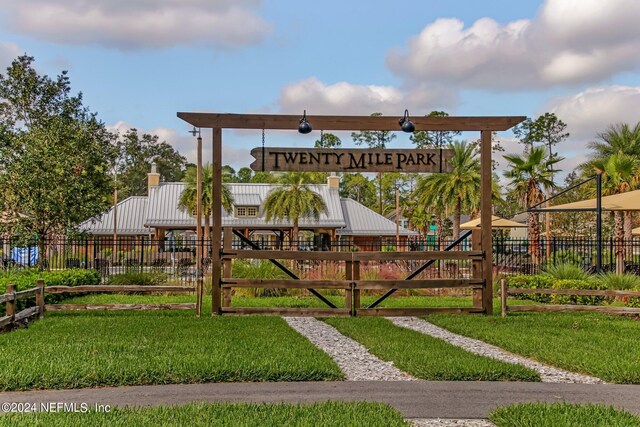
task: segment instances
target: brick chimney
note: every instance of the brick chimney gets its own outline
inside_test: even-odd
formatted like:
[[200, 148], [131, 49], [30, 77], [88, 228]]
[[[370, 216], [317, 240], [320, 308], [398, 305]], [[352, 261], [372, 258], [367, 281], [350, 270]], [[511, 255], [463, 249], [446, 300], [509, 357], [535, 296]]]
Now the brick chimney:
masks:
[[339, 178], [337, 175], [333, 174], [328, 177], [327, 182], [329, 189], [339, 189]]
[[148, 194], [147, 192], [148, 196], [152, 187], [156, 187], [159, 185], [160, 181], [160, 175], [157, 171], [156, 163], [155, 162], [151, 164], [151, 172], [147, 174], [148, 178]]

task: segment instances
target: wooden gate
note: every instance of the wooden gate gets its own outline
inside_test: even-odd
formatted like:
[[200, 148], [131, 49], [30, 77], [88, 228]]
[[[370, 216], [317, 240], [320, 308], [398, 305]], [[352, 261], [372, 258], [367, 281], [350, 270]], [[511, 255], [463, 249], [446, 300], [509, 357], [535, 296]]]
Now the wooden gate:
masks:
[[[473, 312], [491, 314], [493, 293], [491, 219], [492, 212], [491, 193], [491, 148], [492, 132], [506, 130], [523, 121], [526, 117], [411, 117], [415, 131], [480, 131], [481, 177], [481, 231], [473, 238], [472, 251], [385, 252], [357, 253], [289, 251], [231, 250], [231, 229], [226, 233], [229, 237], [222, 248], [222, 129], [256, 129], [301, 130], [304, 122], [306, 134], [313, 127], [327, 131], [399, 131], [409, 117], [378, 116], [306, 116], [302, 117], [290, 115], [196, 113], [178, 113], [178, 117], [197, 128], [212, 128], [213, 195], [212, 205], [218, 207], [212, 211], [213, 224], [212, 247], [221, 249], [212, 253], [212, 315], [225, 314], [254, 314], [258, 313], [323, 316], [330, 315], [418, 315], [436, 312]], [[251, 168], [266, 171], [306, 170], [342, 172], [383, 172], [392, 170], [396, 172], [445, 172], [447, 167], [447, 150], [358, 150], [276, 149], [263, 147], [252, 150], [256, 160]], [[322, 260], [345, 263], [346, 280], [300, 280], [291, 272], [292, 281], [268, 281], [256, 279], [235, 279], [231, 277], [231, 260], [248, 258], [276, 260]], [[328, 309], [230, 307], [230, 289], [241, 287], [263, 287], [304, 288], [323, 299], [316, 289], [345, 289], [345, 309], [339, 309], [328, 301]], [[374, 304], [364, 309], [360, 305], [360, 292], [365, 289], [388, 290], [387, 294], [395, 289], [412, 288], [447, 288], [470, 287], [474, 289], [474, 306], [470, 308], [421, 308], [403, 309], [377, 308]], [[419, 279], [417, 274], [402, 280], [359, 280], [360, 265], [371, 260], [403, 260], [471, 260], [472, 266], [471, 278], [461, 279]], [[202, 241], [202, 214], [201, 197], [198, 197], [196, 226], [198, 241]], [[201, 312], [203, 289], [202, 274], [198, 274], [198, 292], [197, 315]], [[198, 136], [198, 177], [202, 177], [202, 139]], [[197, 255], [197, 271], [202, 272], [202, 249]], [[199, 181], [198, 194], [202, 191]]]

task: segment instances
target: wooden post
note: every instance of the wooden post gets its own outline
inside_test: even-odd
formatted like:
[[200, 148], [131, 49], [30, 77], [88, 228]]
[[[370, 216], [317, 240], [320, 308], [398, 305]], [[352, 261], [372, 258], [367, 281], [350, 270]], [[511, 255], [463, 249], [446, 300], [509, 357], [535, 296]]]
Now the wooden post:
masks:
[[5, 307], [5, 316], [11, 316], [11, 322], [13, 322], [13, 319], [16, 313], [16, 299], [15, 295], [16, 291], [16, 288], [14, 284], [7, 284], [5, 294], [13, 294], [12, 299], [7, 301]]
[[[232, 250], [233, 229], [230, 227], [225, 227], [223, 230], [223, 251], [228, 252]], [[223, 278], [232, 278], [232, 259], [226, 259], [222, 261], [223, 265]], [[232, 288], [224, 288], [222, 292], [223, 292], [223, 298], [222, 307], [231, 307]]]
[[492, 171], [492, 148], [491, 144], [492, 140], [492, 131], [484, 129], [481, 133], [481, 247], [484, 252], [483, 265], [483, 277], [484, 281], [483, 298], [483, 309], [484, 313], [489, 315], [493, 314], [493, 267], [492, 244]]
[[203, 255], [202, 246], [203, 241], [202, 222], [202, 140], [200, 135], [197, 139], [197, 148], [196, 191], [197, 195], [196, 212], [196, 289], [197, 294], [196, 309], [197, 318], [201, 316], [203, 292], [202, 259]]
[[38, 290], [36, 296], [36, 304], [39, 310], [38, 319], [43, 319], [44, 315], [45, 304], [44, 291], [44, 280], [40, 279], [38, 280], [37, 281], [37, 286]]
[[217, 315], [221, 314], [221, 296], [220, 292], [221, 270], [221, 255], [222, 213], [222, 128], [212, 128], [212, 135], [212, 210], [211, 217], [213, 222], [211, 242], [212, 250], [212, 260], [211, 264], [212, 276], [212, 315]]
[[[483, 261], [479, 259], [472, 259], [472, 278], [482, 280], [483, 276], [482, 272], [483, 264], [482, 266]], [[483, 305], [483, 289], [474, 288], [472, 292], [473, 298], [473, 307], [475, 308], [482, 309]], [[481, 250], [481, 229], [473, 229], [471, 239], [472, 237], [472, 250]]]
[[[352, 312], [353, 295], [352, 288], [351, 286], [350, 288], [345, 290], [345, 308]], [[345, 261], [345, 280], [353, 280], [353, 261]]]
[[501, 311], [502, 317], [506, 317], [507, 315], [508, 310], [507, 305], [507, 293], [508, 289], [507, 284], [507, 280], [505, 279], [501, 279]]
[[[360, 289], [354, 288], [353, 295], [353, 308], [352, 308], [354, 315], [357, 315], [357, 311], [361, 308], [360, 299], [360, 293], [361, 293]], [[360, 261], [353, 261], [353, 268], [352, 277], [354, 281], [360, 280]]]

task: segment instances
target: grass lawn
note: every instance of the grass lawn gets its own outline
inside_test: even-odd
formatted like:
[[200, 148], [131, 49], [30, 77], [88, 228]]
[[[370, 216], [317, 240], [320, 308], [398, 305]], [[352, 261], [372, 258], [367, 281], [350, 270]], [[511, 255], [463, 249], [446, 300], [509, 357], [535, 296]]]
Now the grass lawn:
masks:
[[389, 406], [379, 403], [351, 402], [325, 402], [306, 405], [274, 404], [252, 404], [198, 403], [181, 406], [170, 406], [150, 408], [114, 408], [110, 413], [51, 413], [11, 414], [0, 416], [0, 426], [28, 427], [32, 426], [71, 427], [94, 426], [98, 425], [151, 427], [168, 425], [181, 426], [303, 426], [377, 426], [381, 427], [408, 426], [399, 412]]
[[594, 313], [566, 313], [513, 313], [505, 318], [498, 316], [430, 315], [426, 319], [453, 332], [488, 342], [512, 352], [572, 371], [590, 374], [609, 382], [620, 383], [640, 384], [640, 321], [618, 316], [611, 316]]
[[277, 381], [338, 380], [344, 378], [339, 368], [328, 356], [290, 328], [280, 317], [211, 317], [195, 318], [194, 311], [138, 312], [60, 312], [47, 314], [44, 320], [33, 322], [28, 330], [23, 329], [0, 335], [0, 390], [16, 390], [147, 384], [243, 381]]
[[584, 405], [561, 403], [550, 404], [546, 403], [526, 403], [512, 405], [496, 409], [490, 414], [489, 419], [499, 427], [555, 427], [559, 426], [568, 427], [640, 427], [640, 418], [628, 412], [615, 409], [609, 406], [588, 404]]
[[371, 353], [386, 361], [392, 361], [396, 367], [417, 377], [428, 380], [493, 380], [540, 381], [539, 374], [522, 366], [511, 364], [472, 354], [438, 339], [405, 328], [397, 327], [385, 318], [365, 317], [361, 318], [329, 318], [324, 320], [344, 334], [366, 346]]
[[[125, 303], [195, 302], [195, 295], [181, 295], [169, 296], [159, 295], [155, 296], [139, 295], [105, 294], [94, 294], [65, 299], [65, 303], [90, 304]], [[288, 307], [319, 308], [328, 307], [317, 298], [312, 296], [286, 296], [284, 297], [262, 297], [258, 298], [242, 297], [233, 297], [231, 306], [244, 307]], [[472, 307], [472, 297], [438, 296], [407, 296], [405, 297], [394, 297], [388, 298], [378, 307]], [[344, 307], [344, 296], [327, 296], [326, 298], [339, 307]], [[378, 297], [372, 296], [362, 296], [361, 305], [365, 307], [375, 301]], [[205, 302], [210, 311], [210, 297], [205, 296]]]

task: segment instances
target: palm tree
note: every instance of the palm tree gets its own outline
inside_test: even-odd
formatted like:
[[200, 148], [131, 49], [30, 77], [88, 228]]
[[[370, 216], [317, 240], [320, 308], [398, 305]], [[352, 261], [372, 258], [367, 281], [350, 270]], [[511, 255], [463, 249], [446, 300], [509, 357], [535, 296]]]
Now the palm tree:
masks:
[[[620, 194], [631, 190], [637, 188], [640, 173], [638, 159], [620, 152], [617, 154], [610, 155], [606, 160], [600, 159], [596, 159], [589, 162], [595, 172], [602, 175], [602, 186], [604, 195]], [[629, 243], [632, 239], [631, 230], [631, 222], [630, 218], [625, 221], [626, 217], [630, 216], [630, 212], [614, 211], [614, 238], [616, 249], [616, 271], [621, 274], [624, 272], [624, 247], [623, 243], [627, 238], [626, 233], [627, 223], [629, 230]]]
[[[594, 162], [599, 161], [602, 166], [610, 156], [621, 154], [632, 156], [636, 158], [640, 158], [640, 121], [633, 128], [629, 124], [621, 123], [611, 125], [603, 132], [598, 134], [597, 140], [590, 142], [588, 145], [593, 152], [591, 156], [591, 160], [582, 166], [583, 171], [589, 174], [593, 172], [594, 168]], [[624, 240], [630, 242], [632, 239], [632, 226], [633, 212], [627, 211], [623, 213], [624, 231]]]
[[444, 207], [453, 211], [453, 235], [454, 239], [460, 235], [460, 221], [463, 210], [469, 212], [476, 210], [480, 202], [481, 179], [480, 166], [477, 147], [465, 142], [453, 142], [449, 147], [453, 150], [454, 154], [450, 162], [453, 168], [452, 172], [430, 175], [424, 179], [420, 191], [424, 194], [425, 190], [439, 195], [440, 200], [444, 203]]
[[299, 222], [300, 218], [313, 217], [318, 220], [321, 213], [327, 213], [327, 207], [322, 197], [308, 186], [309, 179], [307, 174], [298, 172], [285, 173], [281, 178], [282, 185], [270, 191], [265, 200], [264, 204], [264, 208], [266, 216], [266, 221], [288, 219], [293, 223], [293, 227], [291, 241], [293, 242], [292, 249], [297, 247], [299, 228]]
[[633, 128], [625, 123], [620, 123], [609, 126], [605, 131], [598, 134], [596, 140], [588, 143], [588, 147], [593, 151], [592, 160], [600, 159], [601, 160], [605, 159], [612, 155], [621, 153], [634, 156], [640, 156], [640, 121]]
[[[522, 155], [508, 155], [502, 156], [509, 162], [508, 169], [504, 173], [505, 177], [511, 179], [511, 186], [519, 202], [523, 207], [528, 208], [543, 201], [544, 197], [543, 189], [556, 187], [552, 180], [553, 174], [560, 171], [554, 169], [555, 164], [564, 159], [556, 156], [550, 158], [545, 147], [540, 146], [531, 148], [529, 152]], [[529, 249], [533, 262], [536, 263], [540, 256], [540, 246], [539, 242], [540, 230], [537, 213], [530, 212], [528, 221]]]
[[[202, 170], [202, 208], [206, 226], [204, 239], [209, 241], [210, 235], [210, 218], [212, 211], [212, 205], [213, 169], [211, 164], [205, 164]], [[186, 171], [185, 176], [183, 180], [185, 187], [180, 196], [179, 203], [179, 207], [191, 213], [195, 212], [197, 208], [197, 167], [189, 167]], [[230, 212], [233, 204], [233, 198], [227, 185], [222, 184], [222, 204], [224, 209]]]
[[431, 175], [423, 178], [419, 178], [416, 188], [414, 191], [414, 196], [419, 207], [427, 212], [432, 212], [436, 223], [438, 246], [438, 250], [442, 249], [445, 239], [444, 222], [443, 218], [446, 216], [447, 208], [447, 201], [437, 189], [438, 182], [434, 179], [430, 179]]

